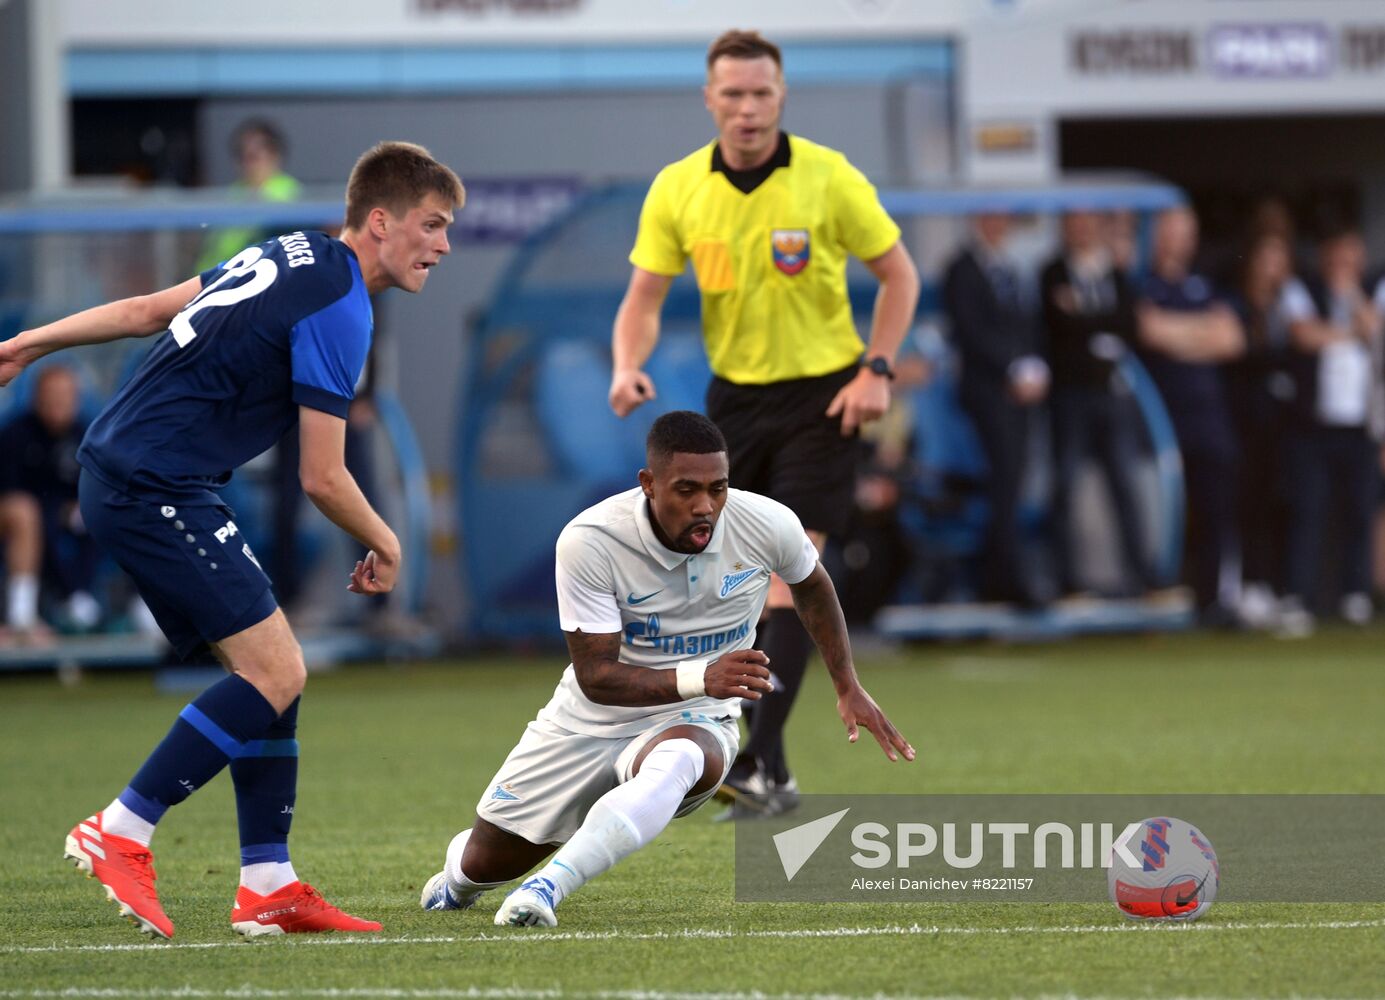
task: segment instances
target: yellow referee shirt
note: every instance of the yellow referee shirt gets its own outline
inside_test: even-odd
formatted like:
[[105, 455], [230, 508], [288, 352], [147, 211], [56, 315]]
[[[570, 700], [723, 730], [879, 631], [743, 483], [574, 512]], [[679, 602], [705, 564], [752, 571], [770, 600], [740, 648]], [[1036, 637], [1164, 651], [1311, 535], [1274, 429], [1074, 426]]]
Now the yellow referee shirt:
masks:
[[701, 294], [704, 339], [712, 372], [738, 384], [763, 384], [826, 374], [846, 367], [859, 358], [865, 347], [854, 326], [846, 285], [847, 255], [867, 260], [881, 256], [898, 241], [901, 231], [880, 205], [874, 186], [841, 153], [791, 134], [788, 163], [747, 194], [740, 191], [722, 172], [712, 170], [715, 142], [664, 168], [656, 177], [644, 203], [630, 263], [651, 273], [676, 276], [691, 258]]

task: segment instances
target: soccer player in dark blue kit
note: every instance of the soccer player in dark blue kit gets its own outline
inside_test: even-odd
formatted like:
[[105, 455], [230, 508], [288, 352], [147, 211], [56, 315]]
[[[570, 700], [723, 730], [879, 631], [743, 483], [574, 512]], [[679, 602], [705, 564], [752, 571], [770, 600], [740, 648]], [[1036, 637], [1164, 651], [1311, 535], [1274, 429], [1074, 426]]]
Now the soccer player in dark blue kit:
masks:
[[296, 794], [298, 702], [306, 677], [301, 651], [253, 553], [216, 493], [235, 468], [268, 449], [297, 422], [301, 445], [300, 476], [304, 491], [325, 515], [369, 550], [351, 573], [350, 591], [375, 595], [391, 590], [399, 573], [400, 542], [363, 496], [344, 464], [345, 417], [372, 337], [370, 295], [395, 286], [416, 293], [449, 247], [447, 229], [465, 196], [457, 175], [418, 146], [388, 141], [362, 155], [348, 181], [345, 225], [340, 240], [316, 232], [287, 234], [243, 250], [229, 260], [167, 290], [95, 307], [0, 343], [0, 387], [28, 364], [57, 349], [165, 332], [137, 373], [93, 423], [79, 452], [81, 511], [90, 533], [128, 571], [177, 653], [187, 657], [207, 645], [231, 673], [184, 708], [168, 733], [113, 803], [71, 829], [65, 855], [100, 881], [120, 910], [146, 932], [170, 938], [174, 930], [158, 899], [149, 842], [162, 814], [230, 765], [237, 803], [242, 867], [231, 927], [245, 936], [331, 930], [379, 931], [380, 924], [344, 914], [296, 876], [286, 847]]

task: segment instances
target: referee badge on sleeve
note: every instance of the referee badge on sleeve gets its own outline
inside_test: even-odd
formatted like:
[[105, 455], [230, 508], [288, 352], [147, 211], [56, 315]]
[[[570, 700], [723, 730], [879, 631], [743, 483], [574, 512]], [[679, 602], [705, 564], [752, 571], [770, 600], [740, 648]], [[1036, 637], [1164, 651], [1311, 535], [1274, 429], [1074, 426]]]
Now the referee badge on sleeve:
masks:
[[796, 275], [806, 267], [810, 258], [810, 248], [809, 229], [775, 229], [770, 232], [774, 266], [786, 275]]

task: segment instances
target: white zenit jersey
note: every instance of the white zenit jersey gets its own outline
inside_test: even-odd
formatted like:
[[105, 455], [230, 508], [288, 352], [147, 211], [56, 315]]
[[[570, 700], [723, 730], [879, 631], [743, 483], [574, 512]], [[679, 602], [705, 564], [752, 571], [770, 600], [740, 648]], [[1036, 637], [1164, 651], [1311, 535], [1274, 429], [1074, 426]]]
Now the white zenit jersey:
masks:
[[[792, 585], [805, 579], [817, 565], [818, 555], [795, 514], [776, 500], [732, 488], [707, 548], [696, 554], [675, 553], [660, 543], [650, 522], [647, 500], [639, 487], [602, 501], [574, 518], [559, 536], [556, 549], [556, 579], [561, 629], [592, 634], [622, 633], [620, 661], [644, 667], [672, 669], [682, 660], [709, 662], [728, 652], [752, 647], [773, 572]], [[668, 717], [689, 714], [718, 718], [739, 716], [739, 699], [701, 698], [655, 706], [625, 707], [596, 704], [584, 695], [569, 664], [553, 696], [538, 716], [570, 731], [605, 737], [631, 736]]]

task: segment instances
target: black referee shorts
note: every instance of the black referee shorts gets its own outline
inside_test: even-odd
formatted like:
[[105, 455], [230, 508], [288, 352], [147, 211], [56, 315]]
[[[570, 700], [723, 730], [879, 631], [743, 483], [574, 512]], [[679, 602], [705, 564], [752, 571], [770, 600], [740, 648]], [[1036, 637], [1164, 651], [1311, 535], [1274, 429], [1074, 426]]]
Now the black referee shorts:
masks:
[[733, 487], [763, 494], [784, 503], [798, 515], [805, 528], [839, 536], [845, 532], [853, 509], [858, 436], [842, 437], [840, 417], [826, 418], [825, 413], [836, 393], [854, 377], [859, 366], [854, 364], [839, 371], [819, 376], [762, 385], [739, 385], [714, 376], [706, 394], [706, 413], [728, 439], [730, 483]]

